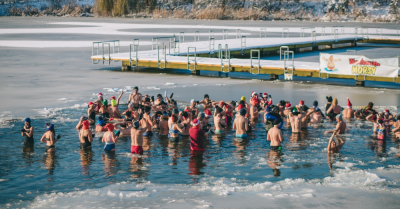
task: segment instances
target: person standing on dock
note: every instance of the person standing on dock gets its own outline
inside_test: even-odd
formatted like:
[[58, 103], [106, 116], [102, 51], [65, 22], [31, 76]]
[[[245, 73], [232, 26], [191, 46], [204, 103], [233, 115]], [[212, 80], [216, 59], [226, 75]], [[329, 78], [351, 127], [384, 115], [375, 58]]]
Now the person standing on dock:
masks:
[[133, 104], [133, 108], [136, 109], [137, 109], [141, 108], [142, 100], [142, 93], [141, 95], [138, 91], [138, 87], [136, 85], [134, 88], [134, 92], [130, 94], [128, 103], [132, 103]]
[[347, 96], [347, 108], [342, 111], [343, 117], [343, 118], [348, 120], [349, 122], [350, 120], [350, 119], [354, 118], [354, 110], [352, 108], [352, 104]]

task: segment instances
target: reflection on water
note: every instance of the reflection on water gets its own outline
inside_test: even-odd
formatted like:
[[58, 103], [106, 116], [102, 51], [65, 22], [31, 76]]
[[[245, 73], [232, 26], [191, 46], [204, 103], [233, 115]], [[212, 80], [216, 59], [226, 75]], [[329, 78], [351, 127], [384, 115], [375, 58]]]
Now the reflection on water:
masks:
[[[285, 140], [282, 145], [282, 152], [270, 151], [262, 119], [256, 124], [253, 131], [246, 140], [239, 141], [234, 138], [235, 130], [226, 130], [223, 136], [208, 135], [204, 142], [206, 150], [204, 153], [190, 151], [190, 138], [182, 137], [176, 142], [172, 142], [165, 138], [160, 138], [157, 132], [150, 138], [145, 137], [143, 146], [144, 152], [143, 156], [130, 155], [130, 138], [123, 138], [116, 143], [116, 152], [104, 152], [100, 136], [96, 134], [91, 149], [80, 150], [77, 132], [73, 131], [77, 121], [73, 120], [83, 114], [84, 109], [68, 109], [59, 111], [48, 119], [34, 119], [35, 132], [39, 135], [45, 131], [45, 127], [41, 125], [50, 120], [56, 123], [58, 133], [63, 136], [56, 144], [57, 153], [44, 153], [44, 144], [36, 142], [34, 146], [23, 146], [19, 131], [22, 126], [22, 122], [13, 122], [11, 126], [0, 129], [2, 139], [0, 157], [0, 179], [7, 179], [0, 184], [1, 191], [8, 190], [0, 196], [0, 203], [24, 200], [30, 200], [38, 194], [31, 191], [39, 191], [39, 194], [47, 192], [61, 192], [98, 187], [103, 187], [111, 183], [124, 181], [160, 183], [165, 184], [196, 184], [206, 177], [241, 179], [248, 183], [270, 181], [274, 182], [287, 178], [320, 179], [333, 174], [330, 170], [345, 166], [349, 166], [355, 169], [373, 169], [399, 163], [398, 150], [400, 141], [390, 136], [385, 140], [376, 140], [372, 135], [372, 124], [362, 121], [352, 121], [348, 123], [349, 133], [345, 134], [346, 143], [339, 154], [327, 155], [326, 148], [330, 136], [324, 135], [324, 131], [333, 129], [335, 122], [325, 122], [321, 124], [315, 124], [297, 134], [293, 134], [290, 129], [283, 129], [283, 136]], [[23, 197], [17, 196], [23, 192]], [[123, 105], [121, 109], [127, 108]]]

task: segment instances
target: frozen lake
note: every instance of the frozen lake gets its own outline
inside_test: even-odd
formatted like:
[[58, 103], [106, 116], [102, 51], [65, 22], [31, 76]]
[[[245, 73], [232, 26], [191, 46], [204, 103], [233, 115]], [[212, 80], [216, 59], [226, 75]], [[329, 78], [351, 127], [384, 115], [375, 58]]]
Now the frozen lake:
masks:
[[[347, 141], [340, 154], [332, 157], [327, 156], [326, 149], [329, 138], [322, 132], [333, 129], [334, 123], [326, 122], [317, 128], [310, 127], [302, 132], [301, 137], [292, 136], [291, 130], [284, 130], [283, 156], [276, 159], [270, 151], [263, 125], [260, 121], [248, 140], [241, 142], [233, 141], [233, 130], [227, 130], [224, 137], [209, 136], [206, 141], [206, 153], [200, 158], [191, 157], [188, 139], [182, 138], [177, 144], [156, 135], [146, 140], [144, 157], [131, 156], [129, 152], [130, 139], [122, 139], [116, 144], [117, 150], [114, 156], [104, 153], [102, 141], [96, 136], [91, 152], [82, 152], [79, 148], [79, 141], [75, 126], [80, 116], [86, 113], [85, 103], [94, 100], [99, 91], [107, 98], [130, 86], [139, 86], [140, 92], [154, 95], [167, 91], [175, 94], [181, 109], [192, 99], [201, 100], [207, 92], [213, 100], [238, 100], [243, 95], [248, 97], [252, 91], [265, 92], [272, 95], [274, 104], [283, 99], [295, 104], [304, 99], [309, 107], [315, 99], [323, 106], [328, 95], [338, 98], [340, 105], [346, 106], [346, 97], [350, 98], [354, 106], [365, 105], [372, 100], [380, 111], [387, 108], [398, 115], [400, 91], [396, 89], [372, 88], [258, 80], [205, 77], [168, 73], [158, 70], [135, 72], [122, 72], [120, 62], [107, 66], [91, 64], [91, 41], [111, 40], [117, 39], [127, 43], [137, 38], [146, 43], [156, 34], [187, 32], [197, 30], [204, 34], [201, 38], [207, 39], [209, 27], [279, 27], [337, 26], [356, 27], [361, 25], [391, 29], [398, 27], [392, 24], [277, 22], [158, 20], [78, 18], [6, 18], [0, 20], [0, 96], [3, 100], [0, 110], [0, 159], [0, 207], [23, 208], [38, 208], [61, 207], [78, 208], [123, 207], [156, 208], [254, 207], [351, 208], [395, 208], [400, 203], [399, 172], [399, 141], [391, 137], [381, 143], [372, 136], [372, 123], [354, 120], [348, 124], [350, 132], [344, 136]], [[128, 29], [121, 32], [137, 32], [141, 35], [131, 35], [85, 33], [76, 28], [93, 27], [80, 25], [84, 22], [100, 23], [149, 24], [147, 29]], [[57, 132], [63, 136], [57, 144], [56, 155], [43, 154], [44, 144], [39, 141], [46, 122], [55, 123]], [[23, 125], [21, 118], [32, 117], [35, 128], [35, 146], [33, 150], [24, 150], [21, 145], [23, 141], [19, 131]], [[375, 47], [366, 45], [354, 48], [362, 54], [373, 57], [394, 57], [400, 52], [399, 48], [392, 46]], [[297, 61], [318, 62], [318, 52], [309, 52], [296, 55]], [[174, 29], [163, 29], [151, 28], [152, 24], [174, 25]], [[259, 36], [259, 32], [241, 30], [253, 37]], [[53, 24], [57, 22], [77, 22], [77, 25]], [[127, 103], [129, 91], [122, 97], [122, 102]], [[61, 29], [67, 31], [73, 29], [73, 33], [56, 33]], [[345, 49], [334, 49], [333, 53], [345, 53]], [[265, 57], [272, 60], [280, 59], [276, 57]], [[127, 105], [122, 105], [120, 110], [125, 110]], [[143, 49], [152, 48], [144, 44]], [[38, 32], [28, 33], [35, 28]], [[279, 32], [271, 35], [279, 37]], [[188, 41], [194, 37], [187, 36]]]

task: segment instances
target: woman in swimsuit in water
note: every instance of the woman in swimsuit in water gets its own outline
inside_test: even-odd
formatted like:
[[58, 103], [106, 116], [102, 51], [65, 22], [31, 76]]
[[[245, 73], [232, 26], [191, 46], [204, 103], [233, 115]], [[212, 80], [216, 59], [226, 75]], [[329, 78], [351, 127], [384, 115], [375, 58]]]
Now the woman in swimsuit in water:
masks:
[[114, 125], [110, 124], [107, 124], [105, 127], [108, 131], [104, 133], [103, 137], [102, 138], [102, 142], [105, 142], [105, 145], [104, 150], [107, 151], [115, 151], [115, 143], [118, 139], [119, 138], [118, 136], [114, 136], [113, 129], [114, 131]]
[[24, 138], [24, 145], [33, 145], [34, 143], [33, 135], [34, 133], [34, 129], [31, 125], [31, 121], [30, 118], [26, 118], [25, 121], [25, 125], [21, 131], [21, 134]]
[[45, 152], [56, 152], [55, 145], [55, 143], [61, 138], [58, 134], [57, 139], [55, 136], [55, 132], [54, 125], [50, 123], [46, 123], [47, 129], [47, 130], [43, 135], [40, 141], [44, 143], [46, 143]]
[[334, 98], [332, 102], [332, 104], [328, 110], [327, 111], [327, 116], [332, 120], [330, 121], [334, 121], [336, 116], [336, 115], [340, 114], [342, 108], [338, 105], [338, 101], [337, 98]]
[[90, 125], [88, 120], [84, 120], [82, 123], [82, 129], [81, 129], [79, 134], [80, 142], [80, 147], [81, 149], [90, 148], [93, 140], [93, 136], [91, 130], [89, 128]]

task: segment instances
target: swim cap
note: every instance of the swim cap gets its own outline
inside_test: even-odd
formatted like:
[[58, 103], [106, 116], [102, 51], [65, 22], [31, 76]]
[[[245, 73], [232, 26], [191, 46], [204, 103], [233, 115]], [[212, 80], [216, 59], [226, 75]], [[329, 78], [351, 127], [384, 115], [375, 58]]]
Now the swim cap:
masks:
[[108, 128], [109, 131], [113, 131], [114, 129], [114, 125], [110, 123], [108, 124], [104, 127]]
[[138, 86], [134, 86], [134, 88], [132, 88], [138, 90]]
[[318, 106], [318, 101], [314, 101], [313, 104], [313, 106]]
[[275, 119], [273, 123], [273, 125], [279, 125], [281, 123], [281, 119]]
[[102, 103], [105, 107], [106, 106], [108, 105], [108, 100], [104, 99]]
[[30, 118], [26, 118], [24, 121], [26, 122], [31, 123], [31, 119]]
[[82, 129], [85, 130], [89, 130], [89, 122], [86, 120], [82, 122]]
[[48, 123], [46, 125], [47, 130], [53, 130], [54, 128], [54, 124]]
[[210, 110], [206, 109], [204, 112], [206, 117], [210, 117], [208, 118], [212, 117], [212, 114]]
[[174, 115], [179, 114], [179, 110], [177, 109], [173, 109], [172, 114], [176, 114]]
[[133, 127], [136, 129], [140, 128], [139, 127], [139, 123], [140, 122], [136, 121], [133, 123]]
[[241, 116], [245, 116], [247, 111], [246, 110], [245, 108], [241, 108], [243, 109], [239, 109], [241, 110], [239, 111]]
[[350, 101], [348, 97], [347, 98], [347, 107], [351, 108], [352, 107], [352, 103]]
[[326, 96], [326, 98], [328, 102], [332, 102], [332, 96]]
[[88, 104], [89, 106], [95, 104], [93, 102], [89, 102]]
[[99, 92], [98, 97], [103, 97], [103, 95], [104, 94], [100, 93]]
[[173, 115], [172, 118], [172, 122], [175, 123], [178, 119], [176, 115]]
[[197, 119], [195, 119], [192, 121], [193, 125], [194, 126], [198, 126], [200, 123], [201, 122]]
[[222, 107], [223, 107], [225, 103], [223, 101], [219, 101], [221, 102], [219, 103], [222, 109]]
[[200, 113], [199, 117], [200, 115], [200, 118], [205, 118], [205, 113]]
[[98, 119], [98, 124], [102, 126], [105, 124], [103, 117], [100, 116]]
[[241, 99], [241, 101], [246, 101], [246, 97], [244, 96], [242, 96]]
[[204, 95], [204, 99], [207, 98], [209, 98], [209, 96], [210, 95], [206, 94]]
[[342, 114], [338, 114], [336, 117], [336, 119], [342, 120]]
[[240, 110], [244, 108], [245, 107], [241, 104], [239, 105], [238, 106], [239, 111]]
[[112, 99], [111, 102], [112, 107], [113, 106], [117, 106], [117, 103], [115, 99]]

